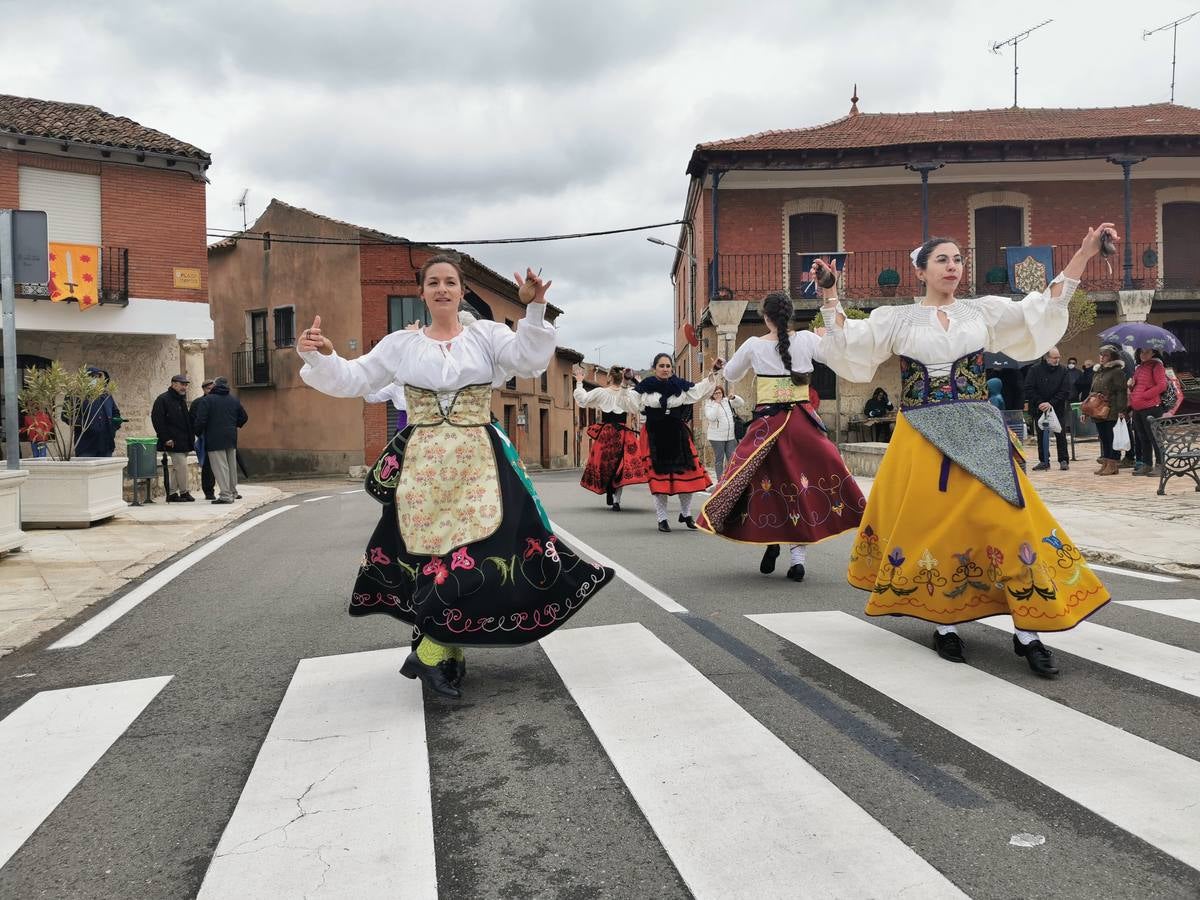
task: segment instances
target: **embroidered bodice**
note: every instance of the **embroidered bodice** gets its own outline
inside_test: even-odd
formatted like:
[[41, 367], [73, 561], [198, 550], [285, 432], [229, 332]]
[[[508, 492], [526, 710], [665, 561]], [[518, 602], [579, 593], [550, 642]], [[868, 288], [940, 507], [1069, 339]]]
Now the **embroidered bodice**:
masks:
[[928, 366], [917, 360], [901, 356], [901, 410], [907, 410], [917, 407], [956, 402], [986, 402], [988, 398], [983, 350], [978, 350], [955, 361], [946, 374], [933, 374]]
[[408, 424], [413, 425], [436, 425], [444, 423], [457, 426], [468, 426], [485, 425], [491, 422], [491, 401], [492, 389], [490, 384], [468, 386], [450, 395], [406, 385], [404, 389], [408, 412]]
[[769, 376], [759, 375], [756, 381], [756, 401], [758, 405], [769, 405], [805, 402], [809, 401], [809, 385], [794, 385], [790, 376]]

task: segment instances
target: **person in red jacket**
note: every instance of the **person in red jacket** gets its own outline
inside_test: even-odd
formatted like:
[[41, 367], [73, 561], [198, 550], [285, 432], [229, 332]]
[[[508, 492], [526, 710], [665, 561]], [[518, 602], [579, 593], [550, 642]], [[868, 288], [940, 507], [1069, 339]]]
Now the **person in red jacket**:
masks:
[[1156, 350], [1141, 347], [1138, 351], [1139, 362], [1130, 381], [1129, 399], [1137, 442], [1134, 475], [1159, 476], [1162, 469], [1162, 452], [1154, 440], [1151, 432], [1149, 419], [1163, 416], [1164, 410], [1162, 397], [1167, 387], [1165, 366]]

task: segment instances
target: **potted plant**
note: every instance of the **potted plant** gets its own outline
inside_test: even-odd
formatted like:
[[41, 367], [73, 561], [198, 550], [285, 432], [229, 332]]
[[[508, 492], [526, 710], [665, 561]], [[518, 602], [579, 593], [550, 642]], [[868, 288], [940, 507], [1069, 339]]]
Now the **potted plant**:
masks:
[[879, 274], [877, 280], [882, 296], [889, 297], [895, 296], [900, 280], [900, 275], [894, 268], [885, 268]]
[[990, 286], [995, 286], [998, 288], [1001, 286], [1007, 286], [1008, 282], [1008, 270], [1006, 266], [994, 266], [988, 270], [985, 276], [985, 283]]
[[49, 368], [28, 370], [18, 401], [29, 423], [39, 423], [49, 456], [22, 460], [22, 466], [29, 474], [21, 488], [21, 520], [24, 524], [45, 527], [87, 527], [93, 522], [108, 518], [126, 506], [122, 494], [124, 459], [111, 457], [76, 457], [77, 435], [107, 413], [104, 397], [114, 388], [110, 382], [84, 367], [72, 372], [55, 361]]

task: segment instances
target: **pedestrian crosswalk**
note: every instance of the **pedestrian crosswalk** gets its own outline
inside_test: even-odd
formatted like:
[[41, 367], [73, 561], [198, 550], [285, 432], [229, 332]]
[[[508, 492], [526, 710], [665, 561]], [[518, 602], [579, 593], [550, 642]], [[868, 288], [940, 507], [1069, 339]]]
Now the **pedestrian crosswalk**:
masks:
[[[861, 797], [808, 749], [735, 699], [673, 632], [626, 624], [564, 627], [530, 651], [556, 680], [539, 701], [569, 704], [583, 717], [579, 739], [595, 742], [634, 804], [689, 892], [698, 898], [977, 896], [977, 885], [946, 864], [955, 854], [933, 854], [879, 820], [878, 802]], [[296, 666], [245, 781], [231, 797], [222, 833], [187, 855], [204, 860], [192, 890], [205, 900], [230, 897], [436, 897], [448, 863], [437, 854], [441, 822], [430, 764], [431, 732], [468, 723], [476, 713], [464, 704], [431, 716], [418, 684], [398, 675], [405, 651], [390, 649], [304, 659]], [[1179, 752], [1023, 685], [1008, 672], [990, 674], [986, 662], [956, 667], [879, 622], [837, 611], [747, 614], [741, 636], [783, 666], [797, 667], [796, 647], [859, 686], [848, 706], [903, 707], [934, 732], [944, 732], [1195, 871], [1200, 875], [1200, 752]], [[32, 840], [54, 810], [118, 743], [172, 679], [165, 676], [39, 692], [0, 721], [1, 866]], [[1193, 715], [1200, 692], [1200, 654], [1122, 629], [1086, 623], [1071, 632], [1044, 636], [1064, 662], [1072, 656], [1095, 662], [1132, 686], [1154, 684], [1174, 691], [1182, 716]], [[1130, 603], [1134, 616], [1173, 615], [1194, 642], [1200, 617], [1186, 622], [1196, 600]], [[471, 753], [463, 765], [493, 767], [502, 782], [507, 753]], [[518, 714], [536, 720], [540, 705], [525, 698]], [[996, 618], [983, 625], [1009, 632], [1012, 624]], [[485, 678], [486, 664], [475, 663], [472, 678]], [[966, 627], [981, 639], [989, 633], [979, 625]]]

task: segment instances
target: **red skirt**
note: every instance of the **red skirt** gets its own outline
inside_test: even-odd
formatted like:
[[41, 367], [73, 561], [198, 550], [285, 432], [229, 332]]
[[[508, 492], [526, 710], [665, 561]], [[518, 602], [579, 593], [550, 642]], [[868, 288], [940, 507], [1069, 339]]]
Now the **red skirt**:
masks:
[[592, 441], [588, 459], [580, 483], [582, 487], [597, 494], [604, 494], [630, 484], [645, 483], [650, 476], [645, 459], [639, 452], [637, 433], [624, 426], [612, 423], [595, 423], [587, 427], [586, 432]]
[[837, 449], [806, 404], [802, 404], [754, 419], [735, 451], [722, 478], [702, 508], [696, 524], [701, 529], [737, 542], [756, 544], [813, 544], [858, 527], [867, 500], [847, 469]]
[[713, 483], [707, 472], [698, 461], [694, 443], [689, 432], [684, 436], [690, 453], [690, 464], [681, 473], [661, 473], [655, 470], [650, 452], [649, 439], [649, 427], [641, 429], [638, 440], [639, 455], [648, 472], [648, 483], [651, 493], [670, 495], [695, 492], [705, 490]]

